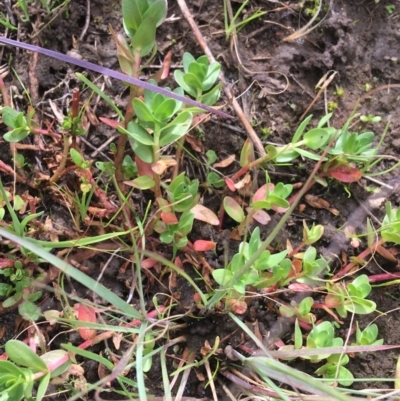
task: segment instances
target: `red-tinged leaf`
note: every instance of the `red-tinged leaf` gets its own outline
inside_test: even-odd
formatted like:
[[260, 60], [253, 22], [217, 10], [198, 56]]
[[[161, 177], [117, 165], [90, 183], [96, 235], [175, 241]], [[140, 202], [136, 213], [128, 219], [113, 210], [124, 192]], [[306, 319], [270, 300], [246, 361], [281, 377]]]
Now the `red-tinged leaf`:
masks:
[[397, 259], [394, 257], [392, 253], [380, 245], [377, 245], [376, 247], [376, 251], [383, 257], [388, 260], [394, 262], [392, 263], [397, 263]]
[[234, 220], [239, 223], [240, 223], [245, 219], [245, 215], [243, 210], [236, 200], [231, 197], [228, 196], [224, 198], [223, 203], [224, 208], [227, 214]]
[[135, 156], [135, 161], [137, 165], [138, 171], [138, 175], [141, 176], [147, 175], [148, 176], [152, 178], [153, 178], [154, 173], [153, 172], [152, 167], [150, 163], [147, 163], [141, 160], [139, 157]]
[[277, 213], [282, 214], [286, 212], [289, 208], [285, 208], [273, 205], [272, 204], [272, 209]]
[[230, 191], [235, 192], [236, 190], [234, 181], [229, 178], [225, 178], [225, 182], [228, 187]]
[[271, 218], [267, 212], [263, 210], [257, 210], [252, 216], [254, 220], [263, 225], [267, 225], [271, 220]]
[[103, 122], [105, 124], [115, 129], [119, 126], [122, 126], [122, 123], [108, 118], [103, 117], [99, 117], [99, 120]]
[[196, 251], [204, 252], [205, 251], [209, 251], [215, 249], [216, 243], [212, 241], [202, 240], [198, 240], [193, 243], [193, 249]]
[[235, 313], [240, 315], [244, 314], [247, 310], [247, 304], [245, 301], [241, 301], [236, 299], [231, 298], [229, 301], [229, 306], [232, 310]]
[[162, 67], [161, 80], [162, 80], [166, 79], [169, 75], [170, 68], [172, 56], [173, 53], [171, 49], [166, 55], [164, 58]]
[[1, 355], [0, 356], [0, 360], [8, 360], [8, 356], [5, 352]]
[[356, 182], [362, 178], [362, 172], [356, 168], [352, 167], [344, 166], [343, 165], [331, 170], [328, 172], [332, 177], [341, 182], [348, 183]]
[[214, 164], [213, 167], [216, 168], [223, 168], [227, 167], [232, 164], [235, 160], [236, 156], [233, 154], [229, 156], [221, 161]]
[[293, 283], [288, 286], [288, 287], [291, 291], [296, 292], [300, 292], [298, 293], [304, 292], [308, 292], [313, 290], [311, 287], [306, 284], [300, 283]]
[[204, 146], [200, 139], [194, 135], [186, 134], [185, 138], [186, 140], [196, 152], [203, 153], [204, 153]]
[[240, 158], [240, 166], [243, 167], [249, 165], [254, 159], [254, 154], [252, 141], [249, 140], [251, 139], [246, 139], [246, 140], [242, 148]]
[[176, 216], [173, 212], [161, 212], [161, 219], [165, 224], [170, 225], [175, 225], [179, 223], [179, 221]]
[[[250, 184], [251, 187], [251, 178], [250, 174], [246, 174], [243, 178], [234, 184], [235, 188], [239, 190], [249, 186], [248, 184]], [[243, 196], [249, 196], [250, 194], [246, 195]]]
[[15, 260], [11, 260], [7, 258], [0, 258], [0, 269], [5, 268], [9, 268], [14, 266]]
[[194, 292], [193, 299], [196, 304], [200, 304], [202, 301], [202, 299], [199, 293], [196, 292], [195, 294]]
[[293, 259], [295, 260], [292, 260], [292, 268], [294, 272], [294, 273], [298, 274], [301, 273], [302, 269], [302, 261], [297, 259]]
[[158, 261], [155, 261], [157, 260], [151, 258], [147, 258], [147, 259], [142, 260], [141, 265], [142, 268], [148, 269], [153, 267], [157, 265]]
[[147, 175], [143, 175], [138, 177], [133, 180], [128, 181], [124, 181], [124, 185], [125, 184], [134, 188], [141, 189], [139, 190], [144, 190], [152, 188], [155, 186], [155, 182], [152, 178]]
[[266, 200], [267, 196], [267, 192], [272, 192], [274, 188], [274, 184], [270, 183], [262, 185], [258, 190], [257, 190], [253, 196], [252, 201], [253, 202]]
[[165, 157], [152, 164], [152, 171], [157, 174], [160, 175], [162, 175], [169, 167], [174, 166], [177, 164], [176, 160], [170, 157]]
[[[95, 309], [87, 305], [81, 304], [77, 303], [79, 304], [75, 304], [73, 309], [78, 320], [83, 321], [94, 323], [96, 322], [96, 313]], [[83, 340], [87, 340], [92, 339], [96, 336], [96, 330], [91, 328], [83, 327], [85, 326], [79, 326], [79, 333]]]
[[211, 210], [204, 206], [200, 204], [196, 204], [190, 211], [194, 214], [194, 218], [197, 220], [205, 222], [211, 225], [215, 225], [215, 226], [219, 225], [219, 220], [215, 213]]

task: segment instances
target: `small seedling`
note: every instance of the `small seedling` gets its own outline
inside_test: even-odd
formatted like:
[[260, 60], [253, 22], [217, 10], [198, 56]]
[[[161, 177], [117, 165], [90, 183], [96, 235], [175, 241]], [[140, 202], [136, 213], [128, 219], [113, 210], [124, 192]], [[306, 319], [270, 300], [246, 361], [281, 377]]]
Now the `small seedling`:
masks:
[[383, 343], [383, 339], [377, 340], [378, 334], [378, 327], [376, 324], [372, 324], [368, 326], [363, 330], [361, 331], [357, 321], [356, 326], [357, 324], [356, 335], [356, 344], [359, 345], [382, 345]]
[[358, 314], [368, 314], [373, 312], [376, 310], [376, 306], [375, 302], [365, 299], [370, 293], [372, 288], [366, 275], [361, 275], [346, 285], [344, 282], [332, 284], [328, 283], [327, 286], [328, 294], [325, 299], [326, 307], [334, 309], [338, 312], [339, 316], [343, 318], [347, 318], [347, 312]]
[[365, 123], [376, 123], [380, 122], [382, 118], [379, 116], [375, 116], [371, 114], [370, 114], [367, 116], [364, 115], [360, 116], [360, 121], [364, 122]]

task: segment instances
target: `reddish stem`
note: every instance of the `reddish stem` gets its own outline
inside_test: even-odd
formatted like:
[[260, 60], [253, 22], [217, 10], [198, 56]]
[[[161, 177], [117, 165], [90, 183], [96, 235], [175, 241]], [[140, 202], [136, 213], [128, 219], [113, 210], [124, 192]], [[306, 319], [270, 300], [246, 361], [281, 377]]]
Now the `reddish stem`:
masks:
[[[374, 251], [375, 251], [378, 246], [382, 245], [385, 241], [386, 240], [381, 239], [380, 240], [376, 242], [370, 247], [366, 249], [361, 253], [359, 254], [357, 258], [360, 259], [364, 259]], [[348, 264], [338, 272], [336, 274], [333, 278], [333, 280], [337, 280], [346, 275], [350, 270], [358, 265], [358, 263], [356, 262], [351, 262]]]

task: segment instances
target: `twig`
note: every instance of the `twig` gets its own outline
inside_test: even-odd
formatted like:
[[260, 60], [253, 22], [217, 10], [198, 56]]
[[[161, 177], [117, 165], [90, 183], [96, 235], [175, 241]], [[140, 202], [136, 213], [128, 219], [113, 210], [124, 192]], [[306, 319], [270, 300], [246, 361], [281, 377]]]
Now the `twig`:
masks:
[[82, 41], [88, 29], [90, 22], [90, 17], [91, 15], [90, 10], [91, 12], [90, 0], [85, 0], [87, 1], [86, 14], [85, 23], [81, 33], [79, 37], [79, 40]]
[[[312, 102], [310, 104], [306, 110], [302, 115], [300, 118], [300, 121], [302, 121], [309, 112], [310, 110], [318, 100], [324, 91], [331, 82], [337, 73], [337, 71], [336, 71], [328, 78], [327, 79], [328, 72], [320, 81], [324, 80], [324, 82], [319, 91]], [[317, 87], [319, 86], [318, 84]]]
[[[235, 98], [232, 94], [225, 78], [224, 74], [221, 71], [220, 75], [220, 79], [224, 86], [224, 91], [226, 95], [231, 103], [239, 119], [243, 125], [246, 130], [248, 136], [253, 143], [258, 152], [261, 156], [265, 155], [265, 151], [262, 143], [260, 139], [249, 122], [246, 118], [241, 107]], [[192, 15], [186, 4], [186, 0], [176, 0], [184, 16], [188, 22], [200, 46], [211, 62], [215, 62], [216, 61], [211, 51], [208, 46], [204, 40], [203, 36], [194, 20]]]

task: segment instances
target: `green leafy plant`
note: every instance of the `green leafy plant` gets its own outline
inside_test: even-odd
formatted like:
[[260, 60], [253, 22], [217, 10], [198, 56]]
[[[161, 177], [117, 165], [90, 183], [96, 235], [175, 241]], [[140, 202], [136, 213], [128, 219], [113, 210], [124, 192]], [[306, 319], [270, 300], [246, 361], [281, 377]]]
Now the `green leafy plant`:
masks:
[[291, 270], [291, 261], [286, 259], [287, 251], [284, 251], [274, 254], [267, 250], [263, 252], [258, 260], [250, 266], [248, 270], [242, 274], [238, 280], [233, 280], [233, 277], [254, 254], [259, 248], [261, 244], [260, 231], [257, 226], [251, 235], [249, 242], [243, 241], [239, 247], [239, 252], [234, 255], [228, 266], [223, 269], [215, 269], [213, 272], [213, 278], [220, 286], [231, 286], [237, 294], [243, 295], [246, 290], [246, 286], [250, 285], [264, 288], [280, 282], [284, 282], [287, 278]]
[[328, 356], [326, 363], [315, 371], [316, 375], [321, 375], [325, 379], [326, 379], [328, 384], [334, 384], [338, 383], [343, 386], [351, 386], [354, 381], [354, 376], [344, 365], [348, 364], [349, 360], [349, 356], [346, 354], [342, 355], [338, 354]]
[[[314, 302], [313, 297], [306, 297], [298, 304], [293, 301], [288, 305], [284, 305], [282, 304], [279, 308], [280, 315], [284, 317], [289, 318], [296, 317], [299, 321], [307, 323], [315, 323], [316, 319], [315, 315], [311, 311], [312, 306]], [[302, 341], [300, 332], [300, 338], [301, 344], [299, 344], [298, 334], [296, 333], [296, 329], [300, 331], [297, 320], [296, 322], [295, 331], [295, 349], [301, 348]]]
[[325, 303], [327, 307], [335, 309], [338, 313], [340, 317], [345, 318], [348, 312], [358, 314], [368, 314], [373, 312], [376, 310], [376, 306], [375, 302], [365, 299], [371, 291], [371, 286], [367, 275], [360, 275], [350, 283], [347, 284], [343, 283], [328, 283], [327, 286], [328, 294], [325, 299]]
[[292, 191], [292, 185], [280, 182], [275, 186], [273, 183], [265, 184], [258, 189], [252, 197], [252, 201], [247, 209], [247, 216], [237, 201], [233, 198], [229, 196], [225, 197], [223, 201], [224, 211], [234, 220], [239, 223], [241, 223], [239, 227], [239, 232], [242, 233], [246, 227], [250, 225], [253, 219], [264, 225], [270, 221], [270, 217], [266, 210], [274, 210], [280, 212], [287, 210], [289, 203], [287, 200]]
[[55, 355], [59, 361], [68, 356], [67, 351], [59, 350], [43, 354], [41, 358], [24, 343], [16, 340], [10, 340], [5, 344], [5, 349], [10, 361], [0, 361], [0, 399], [18, 401], [25, 399], [33, 399], [33, 387], [35, 383], [39, 383], [35, 399], [41, 401], [45, 395], [51, 378], [59, 376], [68, 370], [71, 366], [71, 362], [67, 359], [57, 367], [51, 366]]
[[310, 245], [302, 256], [302, 265], [301, 272], [296, 277], [296, 281], [300, 283], [306, 284], [312, 286], [321, 281], [321, 276], [329, 273], [329, 265], [327, 261], [322, 257], [317, 257], [317, 250]]
[[26, 118], [23, 112], [19, 112], [12, 108], [8, 106], [4, 106], [2, 109], [2, 117], [4, 124], [12, 130], [8, 132], [2, 137], [8, 142], [19, 142], [26, 138], [31, 132], [33, 126], [35, 126], [33, 119], [35, 112], [34, 108], [30, 108], [28, 112]]
[[358, 321], [356, 324], [357, 325], [356, 334], [356, 343], [354, 344], [361, 345], [379, 345], [383, 344], [383, 339], [377, 339], [378, 335], [378, 327], [376, 324], [372, 324], [368, 326], [363, 330], [362, 331], [359, 327]]
[[380, 122], [382, 118], [379, 116], [375, 116], [371, 114], [367, 115], [361, 115], [359, 120], [365, 123], [376, 123]]
[[216, 62], [210, 63], [207, 56], [202, 56], [196, 59], [189, 53], [185, 53], [182, 58], [183, 66], [183, 71], [179, 70], [175, 70], [174, 75], [175, 79], [178, 84], [184, 91], [197, 100], [207, 105], [212, 105], [219, 99], [221, 84], [214, 86], [218, 78], [221, 67], [220, 63]]
[[322, 353], [315, 356], [304, 357], [314, 362], [317, 362], [330, 356], [330, 354], [324, 353], [324, 349], [330, 347], [339, 347], [343, 345], [343, 339], [339, 337], [335, 337], [334, 328], [331, 322], [325, 321], [321, 323], [313, 327], [313, 328], [307, 336], [306, 341], [306, 347], [312, 349], [320, 349]]

